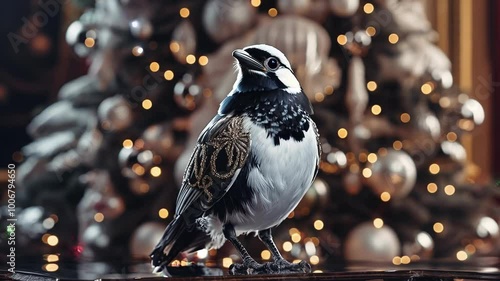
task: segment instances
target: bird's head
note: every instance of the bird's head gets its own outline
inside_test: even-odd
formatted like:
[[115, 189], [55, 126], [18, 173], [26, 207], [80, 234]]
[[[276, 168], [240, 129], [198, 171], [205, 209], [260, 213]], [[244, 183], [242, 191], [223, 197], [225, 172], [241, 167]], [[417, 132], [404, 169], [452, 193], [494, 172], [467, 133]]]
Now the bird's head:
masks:
[[271, 46], [263, 44], [253, 45], [233, 51], [232, 55], [237, 59], [238, 77], [233, 88], [241, 92], [260, 91], [268, 91], [281, 89], [293, 94], [301, 92], [301, 87], [292, 70], [289, 61], [281, 51]]

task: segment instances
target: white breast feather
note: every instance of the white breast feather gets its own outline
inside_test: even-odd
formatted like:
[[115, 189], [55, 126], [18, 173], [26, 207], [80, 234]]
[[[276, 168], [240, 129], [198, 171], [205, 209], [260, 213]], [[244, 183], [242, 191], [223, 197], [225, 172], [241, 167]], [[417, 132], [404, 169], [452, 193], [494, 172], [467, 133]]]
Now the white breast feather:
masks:
[[229, 219], [233, 224], [238, 234], [246, 232], [265, 229], [276, 225], [286, 218], [299, 202], [309, 187], [313, 179], [318, 156], [315, 133], [311, 125], [305, 134], [305, 138], [299, 142], [292, 139], [288, 140], [280, 139], [280, 145], [275, 146], [273, 138], [268, 138], [265, 129], [254, 124], [247, 118], [244, 125], [250, 132], [252, 140], [251, 150], [260, 166], [249, 171], [248, 184], [254, 188], [255, 197], [246, 216], [235, 212]]

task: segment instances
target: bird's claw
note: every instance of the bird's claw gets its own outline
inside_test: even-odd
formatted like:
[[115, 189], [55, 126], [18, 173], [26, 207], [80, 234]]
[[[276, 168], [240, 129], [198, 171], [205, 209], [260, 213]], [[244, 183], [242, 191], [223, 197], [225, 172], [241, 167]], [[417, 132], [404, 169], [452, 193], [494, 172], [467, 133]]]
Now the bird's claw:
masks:
[[271, 268], [270, 267], [269, 263], [261, 264], [260, 264], [256, 262], [250, 262], [252, 263], [242, 264], [232, 264], [229, 268], [229, 273], [232, 275], [250, 275], [265, 274], [269, 274], [273, 273]]
[[262, 264], [256, 262], [247, 264], [232, 264], [229, 269], [229, 273], [232, 275], [246, 275], [267, 274], [290, 273], [311, 273], [311, 268], [310, 264], [304, 261], [297, 263], [291, 263], [283, 259], [273, 262], [269, 262]]
[[309, 273], [311, 272], [311, 268], [310, 264], [304, 261], [300, 261], [299, 263], [291, 263], [284, 259], [281, 259], [274, 262], [269, 262], [271, 270], [272, 268], [273, 273]]

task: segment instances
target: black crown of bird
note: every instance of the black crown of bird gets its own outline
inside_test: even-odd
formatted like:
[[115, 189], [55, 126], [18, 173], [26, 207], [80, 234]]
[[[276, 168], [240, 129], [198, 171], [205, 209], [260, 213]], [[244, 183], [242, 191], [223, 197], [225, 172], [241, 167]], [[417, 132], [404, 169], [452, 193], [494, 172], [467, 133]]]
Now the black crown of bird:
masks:
[[[182, 184], [177, 199], [174, 219], [167, 226], [162, 237], [151, 254], [154, 272], [163, 272], [168, 275], [167, 266], [180, 252], [191, 252], [206, 248], [219, 248], [229, 239], [241, 256], [243, 262], [229, 266], [230, 274], [249, 274], [295, 272], [308, 272], [312, 269], [307, 262], [291, 263], [284, 259], [273, 241], [271, 229], [281, 223], [298, 204], [316, 177], [321, 151], [316, 126], [310, 117], [313, 113], [312, 106], [295, 76], [288, 60], [282, 52], [272, 46], [260, 44], [235, 50], [232, 54], [237, 63], [238, 74], [232, 90], [221, 103], [218, 112], [201, 133], [184, 173]], [[237, 236], [255, 232], [272, 254], [272, 261], [261, 264], [251, 257]]]

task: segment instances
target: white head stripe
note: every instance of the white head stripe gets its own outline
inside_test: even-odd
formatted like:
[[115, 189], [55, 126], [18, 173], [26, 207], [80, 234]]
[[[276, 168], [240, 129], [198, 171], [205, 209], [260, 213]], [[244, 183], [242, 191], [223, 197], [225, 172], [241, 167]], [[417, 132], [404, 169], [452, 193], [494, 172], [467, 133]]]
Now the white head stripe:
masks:
[[244, 50], [248, 49], [253, 48], [259, 49], [267, 52], [271, 55], [274, 56], [280, 60], [282, 64], [283, 64], [290, 69], [291, 69], [291, 67], [290, 63], [286, 57], [281, 51], [276, 48], [269, 45], [263, 44], [259, 44], [255, 45], [252, 45], [244, 48]]

